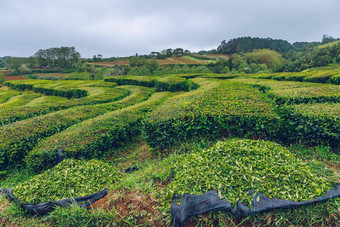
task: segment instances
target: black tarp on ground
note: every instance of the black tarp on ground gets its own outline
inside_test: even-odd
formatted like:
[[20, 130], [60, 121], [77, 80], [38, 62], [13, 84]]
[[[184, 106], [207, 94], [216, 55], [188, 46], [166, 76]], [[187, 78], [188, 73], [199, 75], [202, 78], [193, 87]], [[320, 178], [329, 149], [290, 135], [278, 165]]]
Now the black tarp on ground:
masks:
[[325, 196], [319, 197], [313, 200], [306, 201], [300, 202], [296, 202], [280, 199], [272, 199], [268, 197], [261, 194], [256, 194], [256, 196], [253, 196], [252, 209], [251, 209], [246, 205], [238, 201], [237, 207], [235, 208], [225, 199], [220, 199], [217, 191], [210, 191], [202, 195], [195, 195], [185, 194], [180, 203], [179, 202], [179, 198], [175, 199], [175, 200], [171, 206], [171, 210], [173, 221], [175, 227], [181, 227], [186, 219], [192, 216], [209, 212], [211, 211], [224, 210], [238, 216], [249, 216], [259, 212], [263, 212], [270, 211], [276, 209], [280, 209], [293, 208], [325, 201], [331, 198], [340, 197], [340, 183], [337, 183], [334, 188], [326, 193]]
[[21, 203], [17, 197], [15, 197], [11, 188], [6, 188], [8, 189], [4, 189], [0, 190], [0, 192], [10, 199], [19, 203], [21, 207], [31, 213], [42, 215], [46, 214], [49, 212], [53, 211], [57, 206], [68, 207], [73, 204], [77, 204], [81, 207], [88, 208], [88, 206], [92, 204], [96, 201], [102, 198], [107, 195], [108, 191], [108, 189], [103, 190], [87, 196], [59, 200], [57, 201], [53, 201], [36, 204], [27, 204]]

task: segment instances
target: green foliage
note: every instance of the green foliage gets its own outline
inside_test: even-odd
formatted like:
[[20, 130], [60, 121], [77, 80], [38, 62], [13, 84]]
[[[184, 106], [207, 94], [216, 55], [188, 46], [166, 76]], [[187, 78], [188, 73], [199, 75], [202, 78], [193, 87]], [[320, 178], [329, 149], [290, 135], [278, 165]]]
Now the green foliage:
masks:
[[336, 75], [335, 75], [330, 78], [329, 82], [333, 84], [340, 85], [340, 73]]
[[0, 72], [0, 86], [4, 81], [5, 83], [6, 77], [5, 79], [5, 75], [1, 70]]
[[81, 161], [77, 160], [69, 159], [63, 161], [53, 168], [33, 177], [29, 180], [13, 188], [13, 192], [22, 202], [35, 204], [43, 202], [60, 200], [60, 199], [84, 196], [91, 194], [109, 187], [113, 184], [120, 181], [123, 177], [123, 173], [108, 164], [98, 160]]
[[36, 171], [40, 171], [49, 167], [53, 164], [56, 158], [56, 151], [61, 147], [63, 147], [65, 156], [78, 158], [81, 157], [90, 158], [101, 157], [110, 148], [117, 148], [130, 141], [140, 133], [140, 122], [146, 113], [152, 110], [158, 105], [165, 101], [169, 97], [173, 95], [170, 93], [156, 93], [148, 100], [130, 107], [108, 113], [101, 116], [84, 121], [69, 128], [53, 136], [43, 140], [29, 153], [25, 159], [28, 166]]
[[46, 66], [64, 68], [73, 68], [77, 66], [80, 58], [80, 54], [75, 50], [75, 47], [62, 47], [58, 48], [51, 48], [44, 50], [41, 49], [37, 51], [33, 56], [37, 59], [40, 66]]
[[23, 91], [30, 90], [37, 93], [41, 93], [47, 95], [57, 96], [69, 98], [79, 98], [84, 97], [88, 95], [87, 91], [78, 89], [58, 89], [48, 88], [41, 86], [35, 86], [31, 84], [26, 82], [16, 82], [18, 83], [12, 82], [7, 82], [4, 84], [14, 90], [15, 90]]
[[[105, 113], [109, 110], [112, 110], [120, 107], [110, 104], [88, 105], [58, 111], [41, 116], [31, 118], [1, 127], [0, 136], [0, 155], [5, 161], [4, 165], [6, 166], [21, 162], [26, 153], [32, 149], [39, 140], [45, 137], [50, 136], [61, 131], [70, 126], [86, 119], [94, 117]], [[123, 91], [116, 89], [116, 96], [110, 98], [120, 99], [125, 96]]]
[[284, 66], [284, 61], [281, 55], [275, 51], [267, 49], [263, 49], [261, 50], [254, 50], [253, 52], [245, 54], [245, 58], [249, 64], [252, 63], [261, 64], [265, 64], [271, 69], [274, 71], [280, 71]]
[[[123, 90], [120, 88], [116, 89], [111, 87], [115, 87], [115, 83], [91, 81], [60, 81], [56, 82], [50, 81], [43, 81], [56, 89], [59, 87], [68, 87], [72, 89], [81, 87], [81, 89], [87, 91], [89, 95], [85, 97], [76, 99], [68, 99], [60, 97], [50, 96], [44, 96], [33, 100], [29, 103], [23, 106], [14, 107], [6, 109], [0, 110], [0, 125], [4, 125], [13, 122], [31, 117], [49, 113], [55, 111], [76, 106], [97, 104], [102, 103], [106, 103], [111, 102], [117, 100], [117, 95], [123, 97], [127, 96], [129, 94], [128, 90]], [[37, 81], [37, 86], [41, 83]], [[35, 84], [34, 81], [31, 81], [32, 84]], [[19, 93], [15, 91], [11, 91], [11, 92]], [[0, 96], [0, 102], [1, 100], [1, 94]]]
[[340, 91], [339, 86], [335, 85], [324, 84], [308, 83], [304, 82], [282, 81], [265, 80], [255, 79], [239, 79], [237, 78], [233, 80], [242, 82], [253, 85], [259, 85], [271, 88], [267, 93], [269, 97], [273, 99], [277, 104], [288, 104], [311, 103], [321, 103], [332, 102], [336, 103], [340, 101]]
[[160, 77], [152, 76], [117, 76], [104, 79], [104, 81], [109, 82], [114, 82], [118, 84], [119, 85], [136, 85], [150, 87], [155, 87], [157, 92], [158, 91], [189, 91], [198, 88], [198, 85], [193, 82], [192, 80], [177, 76], [171, 75], [168, 75]]
[[212, 190], [221, 190], [221, 194], [231, 203], [236, 207], [237, 201], [243, 201], [250, 206], [252, 199], [247, 190], [253, 190], [257, 193], [262, 193], [266, 196], [296, 201], [310, 200], [322, 195], [327, 191], [331, 189], [330, 183], [325, 178], [320, 177], [313, 173], [308, 164], [299, 159], [294, 157], [287, 149], [275, 143], [269, 142], [250, 140], [231, 139], [224, 142], [219, 142], [211, 148], [199, 151], [194, 151], [182, 157], [172, 166], [174, 171], [174, 178], [167, 188], [167, 198], [171, 199], [173, 195], [182, 195], [186, 193], [195, 194], [202, 194]]
[[64, 80], [93, 80], [94, 78], [93, 74], [88, 72], [74, 72], [67, 75], [67, 76], [62, 79]]
[[317, 104], [303, 104], [290, 106], [286, 107], [282, 107], [281, 111], [281, 115], [285, 122], [281, 131], [285, 136], [282, 135], [282, 139], [291, 142], [298, 142], [302, 144], [313, 145], [319, 145], [324, 144], [332, 147], [336, 149], [340, 148], [339, 142], [340, 138], [340, 117], [340, 103], [334, 103], [332, 104], [328, 103], [321, 103]]
[[212, 138], [226, 136], [235, 136], [257, 138], [270, 138], [275, 137], [277, 124], [277, 116], [272, 105], [262, 94], [251, 87], [240, 83], [227, 81], [222, 83], [216, 82], [209, 83], [197, 90], [181, 95], [174, 97], [158, 108], [144, 121], [143, 128], [144, 135], [148, 143], [153, 147], [166, 148], [184, 141], [192, 139], [196, 137], [207, 137]]

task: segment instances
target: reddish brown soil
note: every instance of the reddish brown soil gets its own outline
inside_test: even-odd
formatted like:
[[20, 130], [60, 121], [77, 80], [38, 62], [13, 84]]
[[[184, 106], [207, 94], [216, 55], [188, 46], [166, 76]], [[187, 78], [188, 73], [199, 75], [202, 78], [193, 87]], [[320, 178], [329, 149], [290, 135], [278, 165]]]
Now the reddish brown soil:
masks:
[[170, 57], [172, 58], [162, 59], [157, 60], [159, 64], [208, 64], [208, 62], [204, 61], [197, 61], [189, 59], [182, 57]]
[[61, 77], [65, 77], [69, 74], [61, 73], [39, 73], [35, 75], [42, 76], [50, 76]]
[[120, 61], [104, 62], [96, 62], [90, 63], [88, 64], [103, 66], [108, 66], [123, 65], [127, 65], [129, 64], [128, 60], [118, 60]]
[[24, 80], [28, 78], [23, 77], [25, 76], [19, 75], [17, 76], [6, 76], [6, 81], [15, 80]]
[[[120, 189], [114, 191], [110, 193], [105, 197], [91, 205], [91, 209], [102, 209], [105, 211], [111, 211], [115, 206], [115, 209], [119, 214], [120, 219], [125, 219], [130, 216], [135, 216], [138, 225], [164, 226], [164, 223], [160, 223], [161, 217], [161, 213], [155, 211], [155, 207], [159, 206], [158, 201], [149, 194], [144, 194], [138, 191], [131, 191], [127, 189]], [[145, 213], [145, 216], [141, 216], [142, 213]], [[122, 226], [124, 226], [124, 222], [121, 222]]]

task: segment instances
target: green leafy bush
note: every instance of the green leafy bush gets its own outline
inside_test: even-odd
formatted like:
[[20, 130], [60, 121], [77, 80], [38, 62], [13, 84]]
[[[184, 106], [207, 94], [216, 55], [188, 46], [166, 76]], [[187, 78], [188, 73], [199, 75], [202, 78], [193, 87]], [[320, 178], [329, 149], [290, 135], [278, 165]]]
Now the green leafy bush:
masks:
[[87, 91], [78, 89], [67, 90], [63, 89], [64, 90], [59, 90], [48, 88], [41, 87], [35, 86], [31, 84], [19, 83], [16, 84], [12, 82], [7, 82], [4, 84], [14, 90], [24, 91], [29, 90], [30, 90], [37, 93], [41, 93], [47, 95], [57, 96], [69, 98], [79, 98], [84, 97], [88, 95]]
[[340, 91], [339, 86], [335, 85], [325, 84], [309, 83], [305, 82], [285, 81], [264, 80], [258, 79], [237, 79], [236, 77], [235, 81], [243, 82], [248, 84], [265, 86], [270, 88], [267, 93], [270, 98], [274, 100], [278, 104], [289, 104], [312, 103], [320, 103], [333, 102], [335, 103], [340, 102]]
[[282, 107], [280, 114], [284, 121], [282, 125], [281, 136], [282, 141], [293, 143], [297, 142], [302, 144], [313, 145], [317, 145], [324, 144], [336, 149], [340, 149], [340, 103], [316, 103], [314, 104], [304, 104], [294, 105], [286, 107]]
[[323, 72], [325, 73], [321, 73], [314, 75], [306, 77], [303, 79], [305, 82], [322, 83], [327, 83], [333, 75], [333, 73], [331, 72]]
[[[129, 91], [125, 89], [121, 88], [114, 88], [116, 84], [112, 83], [92, 81], [91, 82], [85, 81], [60, 81], [56, 82], [52, 81], [47, 83], [49, 87], [50, 86], [57, 88], [66, 86], [74, 88], [81, 87], [81, 89], [87, 91], [89, 95], [85, 97], [76, 99], [67, 99], [62, 97], [54, 96], [43, 96], [32, 101], [24, 106], [13, 106], [9, 109], [0, 109], [0, 125], [4, 125], [13, 122], [35, 116], [49, 113], [55, 111], [76, 106], [98, 104], [111, 102], [129, 95]], [[21, 94], [16, 91], [11, 91], [17, 94]], [[34, 81], [30, 81], [30, 83], [34, 84]], [[0, 102], [2, 96], [0, 92]], [[40, 82], [36, 83], [40, 85]]]
[[250, 86], [240, 83], [228, 81], [224, 82], [214, 82], [209, 84], [194, 91], [177, 96], [171, 99], [155, 110], [143, 123], [143, 133], [148, 142], [152, 147], [167, 148], [184, 141], [193, 139], [196, 137], [207, 137], [212, 138], [226, 136], [235, 136], [257, 138], [271, 138], [275, 136], [278, 122], [274, 107], [263, 95], [263, 94]]
[[166, 75], [168, 76], [117, 76], [104, 79], [104, 81], [109, 82], [114, 82], [118, 84], [119, 85], [136, 85], [150, 87], [155, 87], [157, 92], [158, 91], [189, 91], [198, 88], [198, 84], [194, 83], [193, 81], [182, 76]]
[[110, 112], [101, 116], [84, 121], [69, 128], [55, 135], [42, 140], [27, 156], [25, 160], [28, 166], [36, 171], [40, 171], [50, 167], [54, 163], [57, 154], [56, 152], [61, 146], [64, 150], [64, 155], [67, 157], [73, 157], [77, 158], [81, 157], [90, 158], [101, 157], [110, 148], [116, 148], [132, 140], [137, 135], [140, 133], [140, 122], [146, 113], [152, 110], [158, 105], [165, 101], [167, 98], [172, 96], [172, 94], [168, 92], [166, 93], [156, 93], [149, 99], [136, 105], [119, 110]]
[[0, 71], [0, 85], [4, 82], [6, 81], [5, 74], [4, 73]]
[[334, 75], [330, 78], [329, 82], [332, 84], [340, 85], [340, 73], [336, 75]]
[[113, 184], [120, 181], [124, 174], [111, 165], [98, 160], [81, 161], [79, 160], [68, 159], [63, 161], [53, 168], [33, 177], [29, 180], [13, 188], [13, 192], [22, 202], [31, 203], [38, 203], [50, 201], [54, 201], [66, 198], [85, 196], [91, 194], [109, 187]]
[[[4, 158], [6, 166], [22, 161], [23, 158], [26, 153], [31, 150], [36, 143], [43, 138], [47, 137], [59, 132], [72, 125], [80, 122], [86, 119], [98, 116], [110, 111], [125, 107], [133, 103], [130, 98], [116, 103], [92, 105], [86, 105], [53, 112], [45, 115], [24, 120], [3, 126], [0, 132], [0, 157]], [[139, 93], [140, 97], [132, 99], [135, 101], [140, 101], [148, 97], [153, 91], [150, 89], [145, 89], [144, 96], [143, 93]], [[120, 99], [124, 97], [124, 93], [123, 90], [116, 90], [120, 92], [116, 97], [111, 97], [111, 99]]]
[[236, 206], [238, 200], [250, 205], [252, 200], [248, 190], [253, 190], [257, 193], [262, 193], [266, 196], [296, 201], [310, 200], [322, 195], [327, 191], [331, 189], [331, 184], [327, 180], [312, 173], [310, 167], [300, 159], [296, 158], [285, 148], [273, 142], [269, 142], [244, 139], [231, 139], [224, 142], [219, 142], [211, 148], [199, 151], [194, 151], [177, 159], [177, 162], [171, 164], [175, 175], [173, 179], [166, 189], [167, 193], [167, 198], [171, 199], [173, 195], [183, 195], [184, 193], [197, 194], [202, 194], [212, 190], [219, 190], [221, 194], [229, 202]]

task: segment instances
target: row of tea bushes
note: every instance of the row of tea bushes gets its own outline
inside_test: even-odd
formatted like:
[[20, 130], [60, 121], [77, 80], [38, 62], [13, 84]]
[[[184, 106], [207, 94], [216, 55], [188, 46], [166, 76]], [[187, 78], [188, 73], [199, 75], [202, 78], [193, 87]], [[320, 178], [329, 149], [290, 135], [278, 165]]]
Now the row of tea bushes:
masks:
[[121, 100], [116, 103], [112, 103], [92, 105], [88, 105], [70, 108], [65, 110], [56, 111], [48, 114], [32, 118], [6, 125], [0, 128], [0, 157], [3, 157], [7, 166], [21, 161], [28, 151], [32, 149], [38, 141], [46, 137], [50, 136], [86, 119], [92, 118], [107, 113], [105, 112], [116, 110], [142, 101], [148, 98], [153, 93], [153, 89], [144, 88], [140, 89], [137, 88], [132, 91], [138, 93]]
[[283, 132], [282, 140], [288, 141], [291, 143], [298, 143], [310, 145], [318, 145], [323, 144], [331, 147], [336, 150], [340, 150], [340, 103], [315, 103], [313, 104], [303, 104], [287, 106], [281, 108], [281, 115], [284, 120], [281, 131]]
[[14, 96], [7, 100], [7, 102], [0, 104], [0, 109], [2, 110], [7, 109], [11, 109], [18, 106], [22, 106], [26, 104], [39, 97], [41, 97], [41, 95], [36, 93], [29, 92], [23, 94]]
[[53, 166], [57, 156], [57, 151], [61, 146], [63, 149], [63, 155], [68, 158], [72, 157], [77, 158], [83, 157], [88, 158], [95, 158], [102, 157], [107, 149], [114, 147], [118, 147], [128, 142], [131, 142], [134, 137], [139, 134], [141, 121], [144, 117], [145, 114], [151, 111], [174, 94], [166, 91], [162, 93], [155, 93], [147, 100], [138, 104], [119, 110], [107, 113], [101, 116], [84, 121], [69, 128], [59, 133], [40, 141], [38, 145], [26, 156], [25, 161], [28, 166], [36, 171], [40, 171]]
[[3, 103], [7, 102], [9, 99], [15, 96], [22, 94], [22, 92], [15, 91], [11, 90], [8, 90], [0, 89], [0, 104]]
[[37, 93], [41, 93], [45, 95], [58, 96], [68, 98], [79, 98], [84, 97], [88, 95], [87, 91], [78, 89], [66, 90], [58, 90], [54, 89], [35, 86], [30, 84], [20, 83], [16, 84], [12, 82], [5, 82], [4, 85], [14, 90], [25, 91], [32, 91]]
[[123, 173], [115, 168], [111, 165], [98, 160], [83, 161], [79, 160], [68, 159], [63, 161], [53, 168], [33, 177], [29, 180], [20, 184], [13, 188], [14, 195], [19, 198], [22, 202], [35, 204], [44, 202], [61, 200], [62, 199], [86, 196], [109, 187], [118, 182], [124, 177]]
[[118, 84], [119, 85], [137, 85], [149, 87], [155, 87], [157, 92], [158, 91], [190, 91], [195, 89], [199, 86], [191, 80], [183, 77], [170, 75], [171, 76], [118, 76], [106, 78], [105, 77], [104, 81], [109, 82], [114, 82]]
[[[143, 131], [148, 143], [153, 147], [166, 148], [171, 146], [196, 137], [213, 137], [232, 136], [258, 138], [271, 138], [276, 136], [276, 132], [278, 121], [278, 116], [275, 111], [274, 105], [260, 92], [248, 85], [236, 82], [227, 81], [225, 82], [213, 82], [194, 91], [177, 96], [171, 99], [156, 109], [144, 122], [143, 127]], [[204, 79], [197, 79], [197, 83], [204, 82]]]
[[269, 97], [273, 99], [276, 103], [280, 105], [285, 104], [316, 103], [321, 103], [332, 102], [336, 103], [340, 102], [340, 90], [338, 85], [321, 84], [300, 82], [286, 81], [260, 80], [262, 79], [233, 79], [236, 81], [242, 82], [253, 85], [258, 86], [264, 86], [270, 89], [266, 89], [266, 90]]
[[120, 88], [114, 87], [114, 83], [106, 83], [107, 87], [102, 87], [101, 84], [96, 83], [89, 85], [89, 87], [81, 87], [89, 93], [89, 96], [77, 99], [69, 99], [61, 97], [55, 96], [44, 96], [35, 99], [29, 103], [24, 106], [14, 107], [9, 108], [11, 109], [0, 109], [0, 125], [3, 125], [20, 120], [26, 119], [30, 117], [49, 113], [55, 111], [76, 106], [85, 105], [90, 105], [95, 104], [112, 102], [119, 99], [123, 98], [129, 95], [128, 90]]
[[254, 78], [263, 79], [269, 79], [281, 81], [296, 81], [301, 82], [322, 83], [327, 83], [331, 84], [340, 85], [340, 81], [339, 76], [340, 78], [340, 73], [337, 71], [324, 71], [319, 72], [310, 72], [290, 73], [278, 73], [274, 74], [258, 75], [254, 76]]

